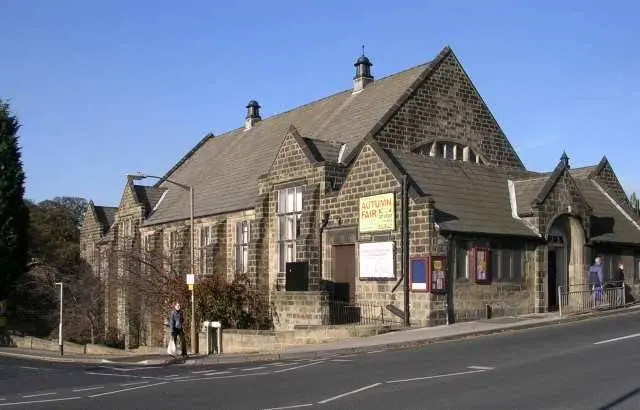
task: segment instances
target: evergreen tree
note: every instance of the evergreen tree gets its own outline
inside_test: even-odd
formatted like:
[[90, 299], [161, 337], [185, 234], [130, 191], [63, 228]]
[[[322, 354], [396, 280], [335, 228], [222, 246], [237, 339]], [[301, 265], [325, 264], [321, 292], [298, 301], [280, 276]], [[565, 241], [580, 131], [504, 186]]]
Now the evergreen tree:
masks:
[[17, 118], [11, 114], [9, 105], [0, 99], [0, 301], [8, 298], [13, 291], [15, 282], [26, 270], [28, 255], [28, 236], [29, 212], [24, 200], [24, 189], [25, 177], [22, 165], [17, 133], [19, 128], [19, 124]]

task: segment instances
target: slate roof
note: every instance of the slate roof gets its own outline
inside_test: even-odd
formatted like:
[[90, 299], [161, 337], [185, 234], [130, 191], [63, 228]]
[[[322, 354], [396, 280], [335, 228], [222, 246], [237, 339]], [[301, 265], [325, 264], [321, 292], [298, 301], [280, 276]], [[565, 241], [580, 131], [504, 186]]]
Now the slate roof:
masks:
[[501, 169], [468, 162], [455, 161], [399, 151], [391, 151], [390, 155], [404, 168], [411, 178], [427, 196], [431, 197], [435, 202], [436, 213], [435, 218], [441, 230], [517, 236], [537, 237], [536, 233], [530, 229], [520, 220], [513, 218], [509, 196], [508, 179], [522, 178], [533, 174], [529, 171]]
[[166, 189], [161, 187], [138, 185], [134, 185], [134, 191], [138, 201], [139, 201], [145, 208], [148, 215], [153, 209], [162, 197], [162, 196]]
[[591, 221], [591, 240], [596, 241], [629, 244], [640, 244], [640, 224], [629, 220], [615, 205], [612, 198], [607, 197], [598, 187], [596, 182], [588, 178], [588, 174], [576, 176], [575, 180], [586, 200], [592, 208], [593, 215]]
[[549, 178], [549, 175], [541, 177], [538, 176], [530, 179], [514, 181], [514, 185], [516, 194], [516, 199], [517, 211], [520, 216], [530, 215], [533, 211], [531, 205], [538, 194]]
[[103, 228], [103, 232], [105, 232], [110, 228], [113, 223], [115, 219], [115, 215], [118, 208], [117, 207], [99, 206], [93, 205], [98, 219]]
[[[197, 147], [194, 152], [166, 176], [172, 180], [194, 187], [194, 213], [196, 217], [252, 208], [255, 204], [257, 189], [257, 178], [269, 169], [290, 126], [294, 125], [302, 138], [311, 143], [317, 154], [329, 160], [337, 159], [340, 143], [346, 143], [344, 156], [348, 156], [383, 117], [430, 67], [429, 62], [372, 82], [362, 91], [355, 94], [349, 89], [331, 96], [280, 114], [259, 121], [250, 129], [239, 128], [216, 137], [208, 136]], [[168, 188], [168, 192], [155, 212], [144, 223], [150, 225], [188, 218], [189, 208], [189, 195], [179, 188], [164, 181], [160, 186]], [[242, 121], [243, 114], [239, 109], [238, 120]]]

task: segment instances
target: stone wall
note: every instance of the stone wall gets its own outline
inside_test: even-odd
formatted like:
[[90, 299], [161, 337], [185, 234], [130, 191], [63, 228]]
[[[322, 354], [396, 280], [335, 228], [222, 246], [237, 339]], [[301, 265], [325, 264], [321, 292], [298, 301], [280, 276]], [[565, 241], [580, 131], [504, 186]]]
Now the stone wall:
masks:
[[321, 275], [319, 270], [320, 262], [320, 253], [318, 247], [318, 220], [319, 205], [321, 193], [324, 188], [324, 168], [312, 163], [305, 150], [306, 146], [295, 129], [291, 129], [284, 137], [282, 145], [269, 171], [258, 180], [258, 194], [261, 200], [257, 205], [257, 211], [260, 215], [260, 219], [256, 219], [256, 223], [265, 229], [259, 229], [267, 237], [261, 238], [252, 238], [260, 241], [264, 249], [255, 251], [256, 258], [268, 263], [257, 266], [256, 277], [268, 277], [269, 291], [285, 289], [285, 272], [280, 272], [278, 260], [277, 243], [277, 191], [287, 188], [300, 187], [303, 193], [303, 208], [300, 223], [300, 233], [296, 241], [295, 248], [296, 260], [309, 262], [309, 290], [319, 290]]
[[634, 215], [632, 206], [626, 193], [619, 181], [608, 160], [601, 168], [600, 171], [596, 177], [596, 181], [625, 209], [629, 212], [630, 215]]
[[276, 330], [291, 330], [297, 325], [307, 325], [311, 326], [324, 325], [328, 324], [328, 311], [327, 307], [328, 297], [326, 293], [318, 291], [301, 292], [291, 291], [276, 291], [271, 293], [271, 300], [274, 318], [274, 326]]
[[[480, 237], [462, 236], [449, 243], [449, 246], [459, 249], [461, 241], [467, 244], [468, 251], [475, 246], [488, 248], [490, 252], [498, 254], [503, 249], [520, 249], [522, 260], [521, 271], [518, 278], [513, 279], [496, 277], [497, 267], [493, 265], [492, 260], [489, 261], [489, 267], [492, 277], [491, 283], [476, 283], [473, 274], [470, 255], [467, 256], [467, 277], [457, 277], [459, 259], [449, 261], [451, 284], [451, 299], [453, 303], [453, 321], [461, 321], [476, 320], [486, 317], [486, 306], [490, 305], [493, 316], [508, 316], [531, 313], [535, 310], [535, 292], [533, 291], [537, 278], [536, 246], [523, 240], [512, 239], [508, 241], [497, 239], [488, 240]], [[432, 295], [430, 324], [434, 325], [446, 323], [445, 303], [447, 303], [447, 295]], [[455, 258], [458, 250], [450, 249], [448, 253], [448, 258]]]
[[348, 339], [356, 337], [364, 337], [379, 334], [387, 331], [377, 326], [322, 326], [309, 328], [284, 331], [264, 331], [242, 330], [224, 329], [222, 333], [222, 352], [226, 354], [241, 353], [257, 353], [280, 352], [285, 350], [289, 347], [312, 344], [318, 344]]
[[[326, 197], [322, 205], [323, 211], [329, 213], [328, 231], [345, 227], [354, 227], [356, 244], [355, 298], [357, 303], [384, 306], [390, 305], [394, 307], [392, 311], [403, 310], [404, 299], [401, 285], [393, 293], [391, 290], [400, 278], [399, 273], [401, 269], [401, 239], [400, 235], [401, 207], [400, 183], [390, 171], [385, 162], [371, 145], [365, 145], [355, 160], [339, 192], [334, 196]], [[358, 252], [357, 243], [368, 242], [373, 241], [393, 241], [395, 250], [394, 259], [394, 269], [397, 277], [390, 279], [369, 279], [361, 280], [358, 276]], [[386, 232], [361, 234], [357, 232], [359, 219], [359, 201], [361, 197], [394, 192], [395, 208], [395, 230]], [[323, 278], [331, 281], [334, 277], [330, 257], [326, 257], [327, 262], [324, 266]], [[333, 244], [328, 241], [324, 245], [323, 253], [329, 255]]]
[[448, 52], [422, 84], [417, 87], [406, 102], [401, 106], [376, 137], [384, 148], [408, 151], [413, 147], [428, 139], [444, 137], [450, 140], [473, 146], [492, 164], [507, 167], [524, 168], [522, 162], [460, 64], [452, 52]]
[[577, 216], [581, 221], [586, 232], [590, 231], [590, 208], [581, 193], [575, 181], [567, 168], [561, 170], [561, 174], [549, 193], [542, 203], [538, 205], [534, 212], [537, 218], [539, 232], [546, 236], [553, 221], [557, 216], [564, 214], [571, 214]]

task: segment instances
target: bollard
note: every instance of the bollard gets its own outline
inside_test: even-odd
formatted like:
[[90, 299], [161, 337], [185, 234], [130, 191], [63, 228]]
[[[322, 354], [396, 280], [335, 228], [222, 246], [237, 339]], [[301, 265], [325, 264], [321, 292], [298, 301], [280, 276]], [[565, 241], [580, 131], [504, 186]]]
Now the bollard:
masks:
[[486, 319], [491, 319], [492, 315], [492, 309], [490, 305], [488, 303], [486, 306]]

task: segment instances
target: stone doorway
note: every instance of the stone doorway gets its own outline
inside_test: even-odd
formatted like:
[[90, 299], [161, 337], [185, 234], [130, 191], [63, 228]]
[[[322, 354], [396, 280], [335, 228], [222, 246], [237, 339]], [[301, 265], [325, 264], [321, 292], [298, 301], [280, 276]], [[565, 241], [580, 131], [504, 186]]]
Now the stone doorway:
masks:
[[348, 302], [354, 301], [355, 297], [356, 275], [355, 244], [349, 244], [347, 245], [332, 245], [332, 267], [334, 287], [333, 299], [337, 301]]
[[583, 282], [585, 236], [583, 227], [579, 219], [574, 216], [565, 214], [557, 217], [550, 226], [547, 237], [547, 263], [546, 286], [546, 306], [549, 312], [558, 310], [560, 299], [559, 301], [558, 289], [562, 286], [562, 292], [565, 293]]

